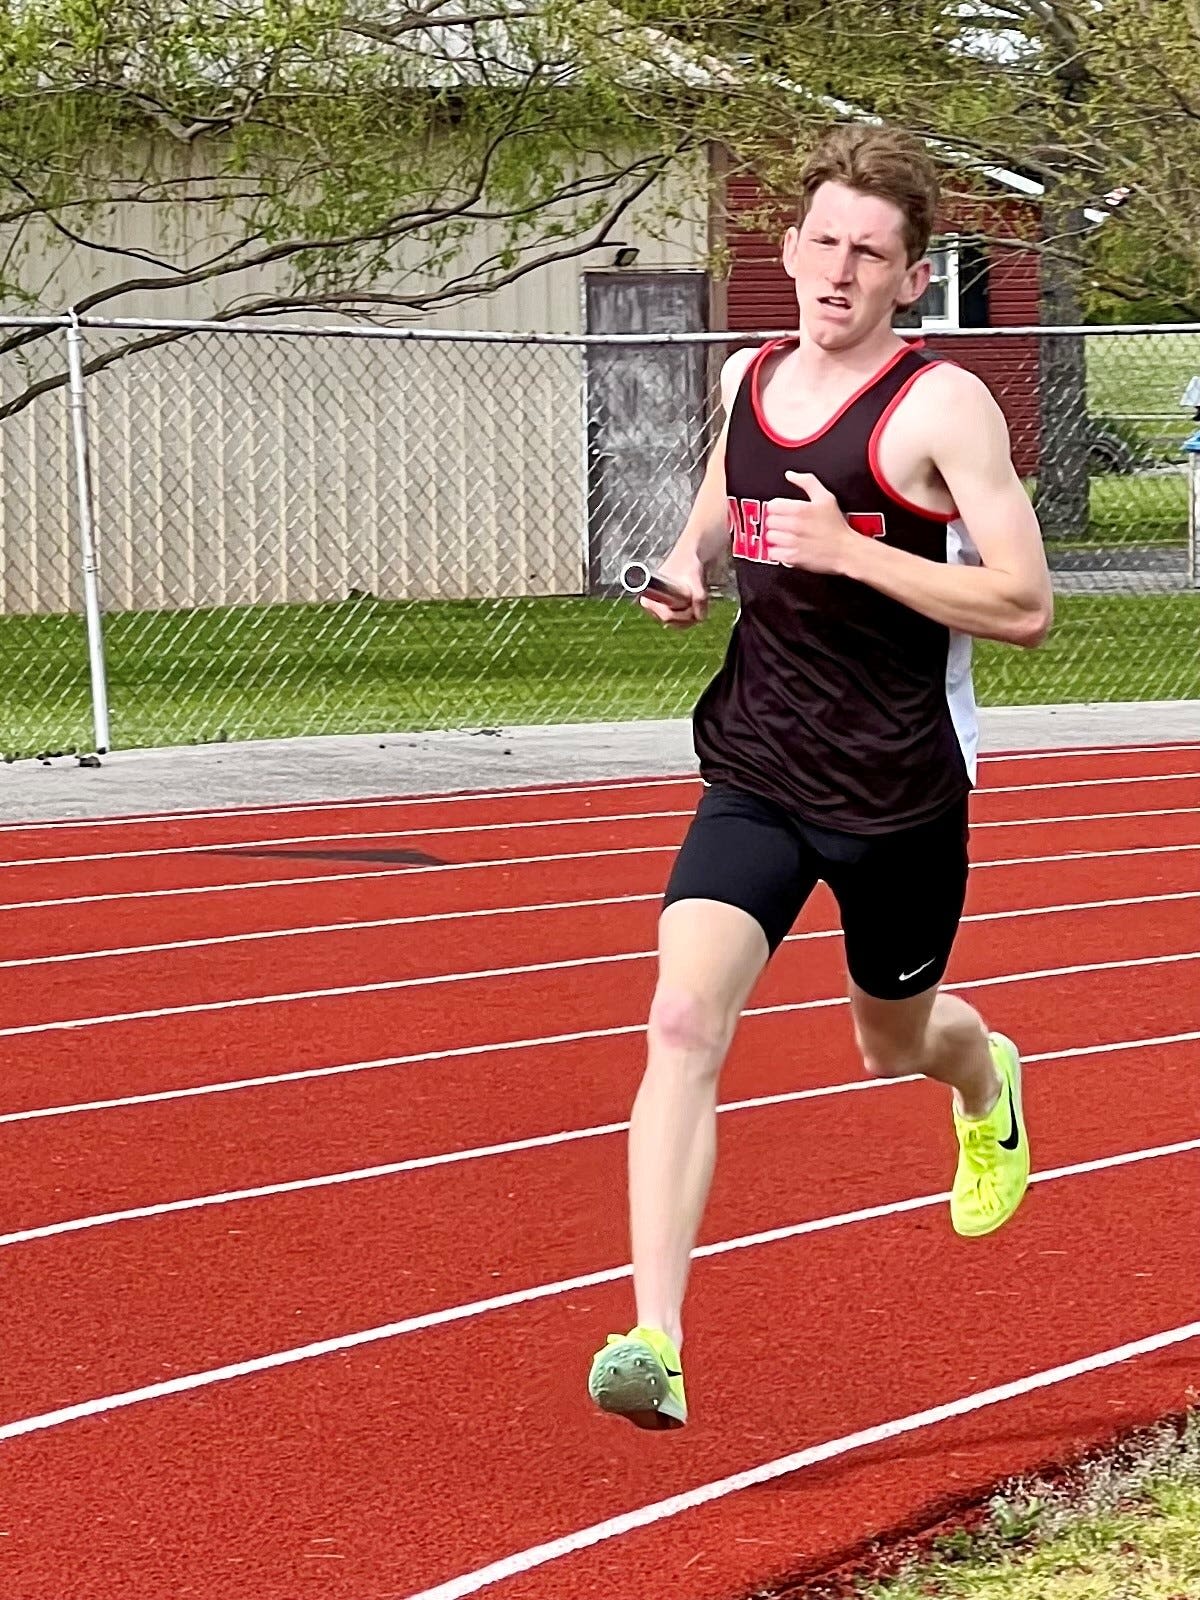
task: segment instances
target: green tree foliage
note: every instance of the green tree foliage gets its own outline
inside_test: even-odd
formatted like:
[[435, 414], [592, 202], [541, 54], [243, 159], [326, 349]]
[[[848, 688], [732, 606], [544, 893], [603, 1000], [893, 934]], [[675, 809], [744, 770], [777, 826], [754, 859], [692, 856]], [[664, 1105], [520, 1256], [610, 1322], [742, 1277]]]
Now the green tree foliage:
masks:
[[[0, 305], [60, 312], [54, 264], [66, 250], [89, 279], [76, 309], [110, 315], [191, 289], [218, 318], [311, 308], [403, 319], [498, 286], [547, 262], [615, 244], [634, 205], [665, 222], [703, 195], [712, 148], [789, 195], [813, 128], [835, 117], [883, 117], [936, 140], [950, 192], [986, 190], [985, 169], [999, 165], [1043, 182], [1064, 225], [1037, 242], [1092, 316], [1119, 303], [1200, 315], [1200, 70], [1200, 0], [627, 0], [621, 8], [596, 0], [0, 0]], [[1010, 215], [996, 220], [995, 236], [1031, 235]], [[0, 348], [37, 341], [22, 333]]]
[[[259, 0], [254, 7], [214, 0], [25, 0], [0, 12], [0, 223], [7, 248], [0, 262], [0, 298], [41, 298], [29, 252], [44, 249], [48, 230], [77, 249], [111, 256], [116, 212], [205, 215], [201, 236], [221, 235], [221, 247], [199, 260], [182, 233], [156, 254], [116, 247], [128, 276], [105, 279], [78, 309], [112, 306], [130, 293], [219, 280], [285, 265], [285, 303], [348, 302], [403, 260], [413, 280], [411, 295], [401, 286], [395, 303], [418, 309], [439, 294], [417, 286], [420, 269], [442, 273], [480, 223], [492, 224], [500, 243], [495, 257], [439, 287], [442, 298], [473, 292], [516, 271], [535, 246], [559, 253], [604, 241], [635, 199], [704, 135], [659, 112], [679, 90], [665, 61], [654, 94], [646, 94], [646, 62], [614, 36], [612, 13], [581, 0], [539, 0], [536, 5], [448, 4], [357, 8], [337, 0]], [[269, 309], [244, 289], [242, 310]]]

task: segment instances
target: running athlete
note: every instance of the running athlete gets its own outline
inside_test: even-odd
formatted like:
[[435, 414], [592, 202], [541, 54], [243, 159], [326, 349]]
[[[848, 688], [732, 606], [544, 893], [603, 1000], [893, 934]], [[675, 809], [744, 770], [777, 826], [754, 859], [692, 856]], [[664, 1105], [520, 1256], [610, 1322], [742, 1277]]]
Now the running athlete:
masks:
[[723, 665], [694, 710], [694, 740], [705, 790], [674, 866], [659, 923], [658, 976], [647, 1029], [647, 1059], [629, 1130], [629, 1193], [637, 1325], [596, 1352], [588, 1381], [593, 1401], [647, 1429], [685, 1424], [682, 1311], [688, 1268], [714, 1170], [718, 1074], [750, 991], [820, 879], [836, 896], [842, 926], [853, 1029], [866, 1072], [881, 1079], [917, 1073], [949, 1085], [959, 1152], [949, 1211], [960, 1235], [985, 1236], [1010, 1219], [1025, 1194], [1030, 1169], [1018, 1051], [964, 1000], [939, 989], [963, 909], [968, 869], [967, 798], [975, 780], [977, 732], [970, 666], [971, 635], [1034, 648], [1049, 632], [1053, 601], [1038, 522], [1012, 464], [1004, 416], [982, 381], [894, 332], [893, 313], [920, 300], [932, 271], [925, 256], [938, 198], [936, 173], [921, 143], [893, 129], [835, 127], [804, 166], [799, 222], [785, 233], [783, 265], [794, 282], [800, 320], [796, 336], [730, 356], [720, 378], [726, 421], [684, 531], [660, 570], [691, 596], [683, 613], [643, 595], [642, 605], [667, 627], [687, 627], [706, 617], [706, 575], [732, 549], [741, 605]]

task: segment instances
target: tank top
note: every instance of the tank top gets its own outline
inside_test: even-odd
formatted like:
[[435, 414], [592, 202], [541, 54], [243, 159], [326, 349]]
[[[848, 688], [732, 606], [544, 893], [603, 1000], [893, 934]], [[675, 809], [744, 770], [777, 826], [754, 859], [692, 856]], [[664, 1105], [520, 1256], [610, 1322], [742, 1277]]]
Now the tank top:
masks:
[[701, 775], [706, 783], [727, 783], [773, 800], [803, 822], [853, 834], [878, 834], [921, 824], [960, 802], [976, 777], [977, 723], [971, 676], [971, 640], [857, 580], [785, 567], [766, 559], [762, 525], [765, 504], [776, 497], [803, 497], [784, 477], [787, 471], [812, 473], [826, 486], [854, 530], [936, 562], [979, 562], [962, 522], [915, 506], [886, 484], [879, 469], [878, 442], [888, 418], [913, 385], [937, 363], [917, 344], [904, 347], [817, 432], [801, 442], [774, 433], [763, 414], [759, 391], [764, 363], [794, 341], [778, 340], [764, 347], [747, 368], [732, 404], [726, 443], [726, 487], [732, 551], [740, 605], [723, 664], [697, 703], [692, 726]]

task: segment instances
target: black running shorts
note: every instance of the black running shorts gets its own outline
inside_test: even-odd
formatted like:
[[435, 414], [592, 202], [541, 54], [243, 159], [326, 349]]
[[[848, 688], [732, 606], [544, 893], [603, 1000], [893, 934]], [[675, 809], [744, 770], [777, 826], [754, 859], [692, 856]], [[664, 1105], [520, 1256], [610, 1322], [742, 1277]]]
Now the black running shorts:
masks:
[[702, 898], [734, 905], [759, 921], [772, 955], [788, 933], [819, 879], [827, 883], [839, 905], [849, 974], [860, 988], [880, 1000], [914, 997], [939, 982], [944, 974], [964, 906], [968, 869], [967, 796], [932, 821], [887, 834], [865, 837], [816, 828], [801, 821], [770, 801], [724, 784], [706, 790], [678, 855], [665, 894], [664, 907], [685, 899]]

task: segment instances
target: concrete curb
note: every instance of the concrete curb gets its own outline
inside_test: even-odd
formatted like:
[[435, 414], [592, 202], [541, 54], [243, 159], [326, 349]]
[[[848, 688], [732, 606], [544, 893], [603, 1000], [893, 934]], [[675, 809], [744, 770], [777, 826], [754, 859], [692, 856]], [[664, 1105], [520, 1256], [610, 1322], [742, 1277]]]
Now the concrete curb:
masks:
[[[0, 819], [12, 822], [491, 789], [690, 773], [695, 770], [689, 718], [660, 721], [576, 724], [420, 733], [365, 734], [112, 752], [97, 768], [82, 768], [75, 758], [19, 762], [0, 769]], [[1200, 700], [981, 709], [981, 750], [988, 752], [1191, 741], [1200, 742]]]

